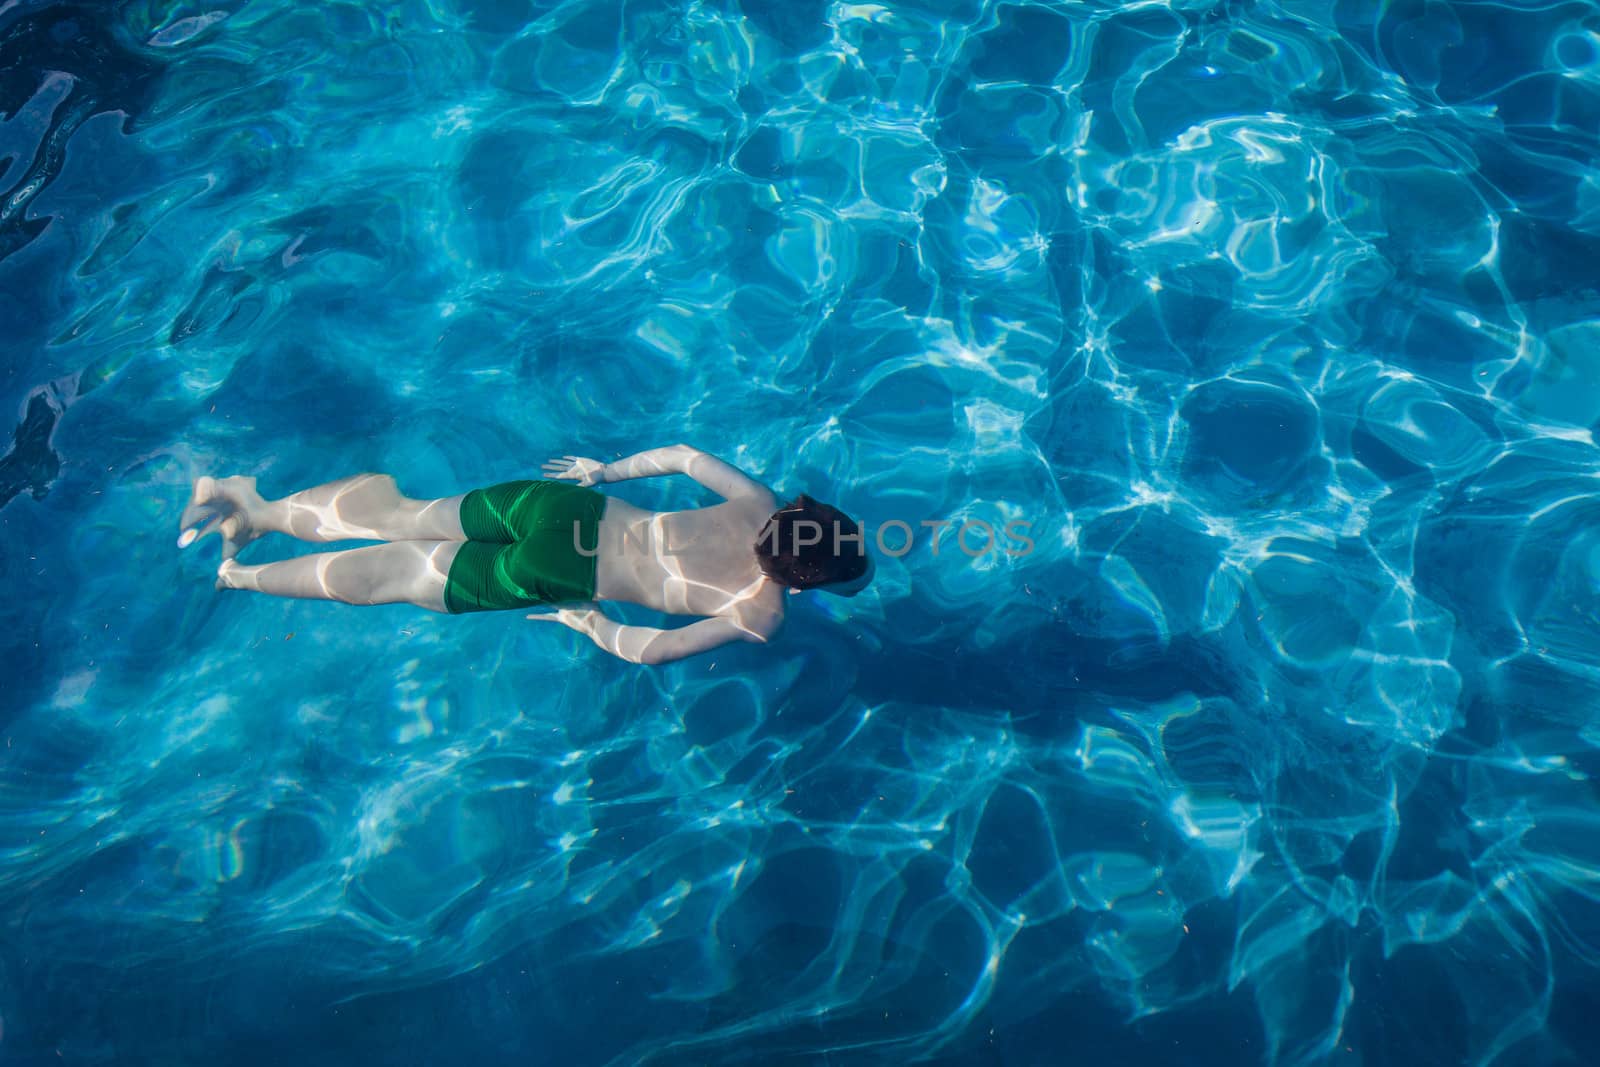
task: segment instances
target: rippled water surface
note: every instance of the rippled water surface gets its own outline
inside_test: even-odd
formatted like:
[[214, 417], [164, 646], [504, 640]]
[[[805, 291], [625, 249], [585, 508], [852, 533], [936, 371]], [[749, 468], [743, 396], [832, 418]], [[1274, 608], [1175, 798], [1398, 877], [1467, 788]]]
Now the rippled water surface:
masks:
[[[1532, 1064], [1592, 1062], [1600, 953], [1600, 448], [1600, 7], [1568, 2], [1075, 2], [732, 0], [1, 3], [0, 14], [0, 406], [17, 431], [0, 467], [0, 1063], [417, 1063]], [[790, 492], [806, 489], [867, 520], [1028, 522], [1033, 550], [968, 555], [926, 531], [856, 600], [798, 597], [778, 641], [640, 669], [515, 614], [454, 618], [214, 592], [215, 548], [175, 551], [176, 518], [197, 474], [251, 473], [271, 496], [366, 469], [391, 471], [417, 497], [530, 475], [549, 454], [616, 456], [685, 439]], [[683, 480], [614, 490], [652, 507], [703, 499]], [[305, 550], [264, 540], [247, 560]]]

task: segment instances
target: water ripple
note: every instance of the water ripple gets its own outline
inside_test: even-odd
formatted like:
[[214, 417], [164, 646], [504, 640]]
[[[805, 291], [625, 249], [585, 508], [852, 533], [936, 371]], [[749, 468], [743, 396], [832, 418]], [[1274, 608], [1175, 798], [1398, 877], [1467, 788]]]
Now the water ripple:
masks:
[[[317, 5], [171, 0], [104, 6], [0, 1], [0, 319], [14, 432], [0, 463], [0, 643], [10, 680], [0, 720], [0, 1050], [32, 1059], [214, 1061], [221, 1034], [330, 1064], [347, 1043], [377, 1060], [533, 1057], [579, 1063], [891, 1062], [1098, 1061], [1576, 1063], [1595, 983], [1600, 668], [1595, 667], [1600, 317], [1600, 25], [1590, 4], [1054, 3], [928, 0], [900, 3], [425, 0]], [[430, 496], [524, 474], [544, 453], [616, 454], [687, 438], [793, 490], [827, 491], [869, 524], [909, 523], [911, 550], [881, 553], [877, 585], [850, 603], [799, 600], [780, 642], [643, 672], [510, 621], [215, 596], [204, 561], [172, 553], [168, 532], [196, 473], [254, 473], [271, 493], [375, 468]], [[962, 523], [1026, 533], [972, 554]], [[636, 485], [625, 496], [665, 505], [667, 487]]]

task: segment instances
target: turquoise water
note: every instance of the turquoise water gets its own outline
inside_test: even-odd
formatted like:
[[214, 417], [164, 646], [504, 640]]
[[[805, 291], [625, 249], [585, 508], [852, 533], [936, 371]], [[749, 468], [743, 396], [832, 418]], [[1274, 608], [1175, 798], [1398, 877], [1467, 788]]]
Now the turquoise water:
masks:
[[[1595, 636], [1600, 564], [1600, 9], [1589, 3], [1011, 3], [513, 2], [56, 4], [0, 1], [0, 404], [18, 428], [0, 476], [0, 1063], [905, 1063], [1569, 1063], [1591, 1059], [1600, 939], [1600, 683]], [[855, 600], [798, 596], [780, 638], [650, 670], [515, 615], [451, 618], [214, 592], [215, 547], [176, 552], [177, 517], [198, 474], [254, 474], [270, 496], [371, 469], [421, 497], [531, 474], [548, 455], [616, 456], [682, 440], [918, 538]], [[1026, 522], [1032, 550], [967, 555], [923, 520]], [[687, 506], [705, 498], [684, 480], [617, 487], [637, 504]], [[263, 540], [251, 562], [306, 550]]]

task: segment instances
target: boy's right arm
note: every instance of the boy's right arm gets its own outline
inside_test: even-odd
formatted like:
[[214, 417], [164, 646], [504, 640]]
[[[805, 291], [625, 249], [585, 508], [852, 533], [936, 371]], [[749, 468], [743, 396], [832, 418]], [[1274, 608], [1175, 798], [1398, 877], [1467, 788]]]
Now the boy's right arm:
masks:
[[763, 616], [761, 624], [754, 627], [725, 616], [707, 618], [673, 629], [621, 624], [611, 619], [595, 606], [559, 607], [553, 611], [526, 615], [529, 620], [558, 622], [588, 636], [601, 648], [629, 662], [650, 665], [668, 663], [717, 648], [734, 641], [767, 642], [782, 621], [779, 614]]

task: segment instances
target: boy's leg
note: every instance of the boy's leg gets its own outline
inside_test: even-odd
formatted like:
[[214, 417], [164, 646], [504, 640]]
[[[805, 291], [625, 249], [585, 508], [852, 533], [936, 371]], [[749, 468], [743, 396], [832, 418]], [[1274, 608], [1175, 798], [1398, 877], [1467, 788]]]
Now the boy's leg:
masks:
[[359, 605], [410, 603], [432, 611], [446, 612], [445, 591], [447, 577], [461, 543], [452, 541], [402, 541], [336, 552], [321, 553], [263, 565], [241, 565], [231, 558], [224, 560], [218, 572], [217, 588], [244, 589], [285, 597], [330, 600]]
[[256, 490], [254, 477], [197, 478], [191, 500], [181, 519], [183, 547], [214, 529], [220, 529], [225, 543], [224, 558], [231, 558], [241, 546], [266, 532], [280, 532], [311, 542], [351, 540], [414, 541], [465, 541], [460, 519], [461, 496], [419, 501], [401, 496], [391, 475], [363, 474], [297, 492], [277, 501], [265, 501]]

